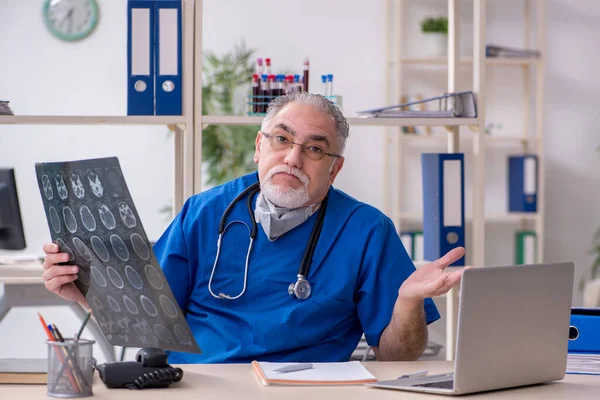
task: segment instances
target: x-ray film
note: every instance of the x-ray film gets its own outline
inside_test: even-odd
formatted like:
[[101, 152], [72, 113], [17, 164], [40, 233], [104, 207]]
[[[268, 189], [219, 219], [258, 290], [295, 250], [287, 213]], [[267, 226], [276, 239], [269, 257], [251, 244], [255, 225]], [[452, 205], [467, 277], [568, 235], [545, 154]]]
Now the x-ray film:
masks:
[[74, 264], [80, 267], [76, 284], [85, 296], [103, 332], [111, 344], [129, 347], [156, 347], [168, 350], [196, 353], [200, 350], [176, 301], [155, 256], [129, 192], [117, 157], [66, 162], [36, 163], [36, 174], [52, 240], [59, 245], [61, 251], [71, 255], [71, 261], [63, 264]]

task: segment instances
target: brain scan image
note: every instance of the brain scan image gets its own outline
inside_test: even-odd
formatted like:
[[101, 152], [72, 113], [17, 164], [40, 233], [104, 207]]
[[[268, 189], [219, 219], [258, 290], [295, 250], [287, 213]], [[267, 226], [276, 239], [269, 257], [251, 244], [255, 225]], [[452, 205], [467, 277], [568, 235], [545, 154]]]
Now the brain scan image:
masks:
[[145, 267], [145, 271], [147, 278], [149, 282], [155, 289], [160, 290], [163, 288], [163, 281], [160, 275], [160, 274], [153, 265], [149, 264], [148, 263]]
[[49, 214], [51, 225], [56, 234], [60, 233], [61, 229], [61, 225], [60, 218], [57, 211], [56, 210], [53, 206], [49, 206]]
[[104, 309], [104, 305], [102, 303], [99, 298], [94, 296], [92, 299], [92, 302], [96, 308], [100, 310]]
[[93, 265], [91, 267], [91, 274], [95, 282], [102, 287], [106, 287], [107, 283], [106, 279], [102, 273], [101, 274], [100, 268]]
[[105, 245], [100, 238], [96, 236], [92, 236], [91, 240], [91, 244], [93, 249], [96, 254], [102, 261], [107, 262], [109, 259], [109, 254], [108, 250]]
[[136, 254], [143, 260], [148, 260], [150, 257], [150, 251], [148, 247], [141, 236], [137, 233], [133, 233], [130, 237], [132, 244], [132, 246]]
[[96, 221], [93, 215], [90, 210], [87, 206], [84, 205], [80, 207], [80, 215], [84, 228], [91, 232], [95, 231], [96, 227]]
[[133, 212], [128, 205], [124, 202], [120, 202], [119, 204], [118, 202], [118, 207], [120, 216], [124, 224], [129, 228], [134, 228], [136, 225], [136, 219]]
[[110, 210], [105, 204], [101, 203], [98, 207], [100, 218], [105, 227], [110, 230], [114, 229], [116, 226], [116, 221], [113, 214]]
[[72, 173], [70, 177], [71, 182], [71, 186], [73, 190], [73, 192], [78, 199], [80, 199], [84, 198], [85, 194], [85, 190], [78, 174]]
[[173, 337], [169, 331], [163, 326], [157, 323], [154, 327], [154, 333], [163, 341], [168, 343], [172, 343], [174, 341]]
[[114, 171], [111, 171], [108, 175], [108, 180], [113, 192], [113, 196], [118, 197], [124, 196], [123, 195], [123, 188], [121, 182], [122, 178], [120, 174]]
[[128, 265], [126, 265], [125, 269], [125, 273], [126, 277], [129, 282], [134, 288], [139, 290], [143, 288], [143, 283], [142, 279], [138, 273], [132, 266]]
[[117, 312], [117, 313], [121, 312], [121, 308], [119, 304], [112, 296], [108, 295], [107, 298], [109, 305], [113, 311]]
[[80, 268], [78, 272], [78, 278], [84, 286], [89, 286], [90, 282], [90, 278], [87, 272], [82, 268]]
[[129, 296], [125, 295], [123, 297], [123, 301], [127, 310], [131, 313], [131, 314], [136, 315], [139, 313], [139, 309], [135, 303]]
[[158, 311], [151, 299], [144, 295], [141, 295], [140, 298], [141, 304], [143, 308], [150, 317], [155, 317], [158, 315]]
[[71, 233], [75, 233], [77, 230], [77, 221], [71, 209], [67, 206], [63, 207], [63, 216], [65, 223], [65, 225], [67, 228]]
[[184, 345], [188, 346], [192, 344], [192, 341], [189, 335], [183, 327], [179, 325], [175, 325], [174, 328], [175, 335], [182, 345]]
[[56, 241], [59, 246], [60, 252], [67, 253], [71, 256], [70, 257], [69, 261], [73, 261], [75, 259], [74, 254], [70, 247], [66, 245], [66, 243], [61, 239], [60, 238], [56, 239]]
[[172, 318], [177, 318], [178, 314], [178, 310], [176, 305], [166, 296], [162, 293], [159, 297], [159, 300], [160, 304], [166, 315]]
[[88, 261], [92, 261], [92, 255], [90, 250], [86, 245], [80, 238], [76, 237], [74, 237], [72, 241], [76, 249], [80, 255]]
[[67, 199], [68, 195], [68, 191], [63, 176], [59, 174], [58, 173], [55, 177], [56, 186], [57, 188], [57, 192], [60, 198], [63, 200]]
[[127, 261], [129, 258], [129, 252], [126, 245], [125, 244], [121, 238], [117, 235], [112, 234], [110, 238], [110, 241], [113, 249], [118, 258], [119, 258], [123, 261]]
[[52, 200], [54, 196], [53, 191], [53, 189], [49, 179], [48, 175], [43, 175], [42, 178], [42, 182], [43, 190], [44, 194], [48, 200]]
[[109, 266], [107, 268], [107, 274], [111, 282], [119, 289], [123, 289], [124, 285], [124, 282], [122, 278], [119, 274], [113, 267]]
[[102, 196], [104, 192], [104, 188], [97, 174], [93, 172], [90, 172], [88, 176], [88, 182], [91, 190], [94, 195], [99, 198], [102, 197]]

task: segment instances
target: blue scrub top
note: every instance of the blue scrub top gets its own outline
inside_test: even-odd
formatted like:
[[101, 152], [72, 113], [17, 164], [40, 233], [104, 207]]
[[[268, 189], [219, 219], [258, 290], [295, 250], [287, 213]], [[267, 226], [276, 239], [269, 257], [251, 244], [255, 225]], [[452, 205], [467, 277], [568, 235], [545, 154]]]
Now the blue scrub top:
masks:
[[[292, 362], [328, 362], [347, 361], [355, 349], [364, 331], [368, 344], [377, 347], [381, 335], [390, 320], [400, 285], [415, 269], [390, 219], [377, 209], [358, 201], [339, 190], [331, 188], [324, 223], [308, 276], [312, 289], [312, 297], [303, 301], [291, 298], [287, 287], [296, 280], [302, 258], [318, 213], [273, 242], [269, 241], [260, 224], [249, 260], [246, 293], [237, 300], [216, 299], [209, 293], [208, 284], [216, 255], [219, 223], [225, 209], [240, 192], [259, 179], [256, 172], [189, 198], [180, 212], [156, 244], [154, 250], [173, 293], [201, 349], [201, 354], [170, 352], [170, 363], [246, 363], [254, 360]], [[249, 241], [249, 230], [239, 220], [252, 227], [245, 198], [234, 207], [227, 220], [230, 225], [223, 236], [220, 256], [212, 282], [212, 289], [215, 294], [222, 292], [235, 297], [243, 288], [245, 262]], [[440, 316], [432, 300], [427, 298], [424, 303], [427, 323], [435, 322]]]

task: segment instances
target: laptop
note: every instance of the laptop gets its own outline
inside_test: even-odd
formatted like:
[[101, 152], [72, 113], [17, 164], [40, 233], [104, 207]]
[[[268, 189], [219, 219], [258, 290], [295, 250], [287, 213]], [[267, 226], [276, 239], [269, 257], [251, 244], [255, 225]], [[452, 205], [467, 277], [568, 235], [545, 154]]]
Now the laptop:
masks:
[[460, 289], [456, 348], [454, 370], [444, 374], [375, 382], [366, 385], [379, 388], [453, 395], [459, 395], [542, 383], [563, 379], [566, 371], [568, 340], [574, 276], [574, 263], [554, 263], [546, 264], [464, 269]]

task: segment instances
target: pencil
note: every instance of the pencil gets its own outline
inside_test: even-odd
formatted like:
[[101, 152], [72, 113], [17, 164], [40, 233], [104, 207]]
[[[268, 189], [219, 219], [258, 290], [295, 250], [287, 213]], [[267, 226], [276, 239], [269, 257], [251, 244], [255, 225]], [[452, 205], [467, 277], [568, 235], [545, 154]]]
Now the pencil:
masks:
[[90, 310], [88, 310], [87, 314], [83, 321], [81, 326], [75, 337], [76, 342], [77, 341], [79, 340], [82, 333], [91, 316], [92, 312], [91, 308]]

